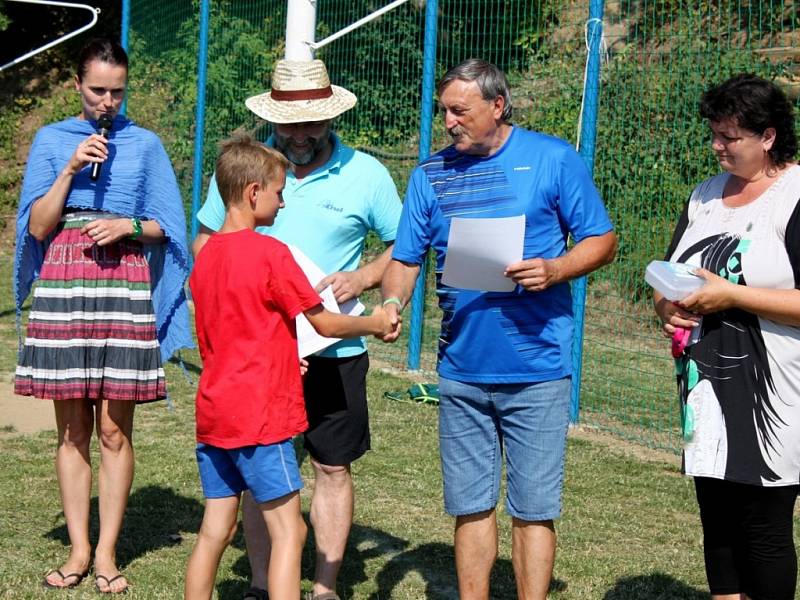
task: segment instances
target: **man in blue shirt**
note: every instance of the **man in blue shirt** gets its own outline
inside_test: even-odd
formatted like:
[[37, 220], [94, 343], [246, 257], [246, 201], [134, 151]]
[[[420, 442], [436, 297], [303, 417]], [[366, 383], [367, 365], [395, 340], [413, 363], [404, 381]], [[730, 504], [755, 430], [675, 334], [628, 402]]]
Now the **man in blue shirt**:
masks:
[[[566, 141], [511, 126], [511, 94], [504, 73], [486, 61], [471, 59], [447, 71], [438, 88], [445, 125], [454, 143], [421, 163], [411, 175], [392, 259], [381, 284], [385, 307], [397, 317], [410, 298], [420, 265], [430, 247], [436, 252], [437, 292], [443, 315], [439, 350], [440, 400], [439, 434], [446, 511], [455, 516], [455, 556], [461, 600], [488, 599], [489, 576], [497, 554], [496, 504], [498, 500], [502, 455], [507, 456], [507, 509], [513, 520], [512, 560], [520, 599], [545, 599], [551, 579], [556, 542], [553, 520], [560, 515], [561, 488], [569, 415], [572, 329], [572, 311], [569, 281], [612, 261], [617, 241], [601, 199], [582, 160]], [[512, 292], [485, 292], [448, 287], [441, 282], [452, 218], [493, 218], [525, 216], [523, 260], [507, 266], [504, 274], [517, 284]], [[568, 234], [576, 243], [568, 249]]]
[[[396, 188], [387, 170], [375, 159], [343, 144], [331, 130], [331, 120], [356, 104], [356, 97], [346, 89], [331, 85], [322, 61], [280, 61], [275, 65], [271, 91], [246, 99], [247, 108], [273, 125], [273, 134], [266, 143], [282, 152], [294, 165], [293, 173], [288, 173], [283, 196], [285, 204], [273, 226], [256, 229], [297, 247], [328, 275], [318, 284], [318, 291], [330, 285], [339, 304], [358, 296], [363, 291], [377, 286], [391, 256], [389, 247], [371, 263], [359, 266], [367, 232], [374, 231], [388, 247], [394, 241], [401, 208]], [[367, 355], [364, 339], [348, 339], [308, 358], [308, 371], [303, 382], [309, 425], [304, 444], [311, 458], [315, 479], [310, 515], [316, 543], [316, 564], [312, 600], [336, 600], [335, 586], [352, 522], [354, 500], [350, 464], [368, 451], [370, 444], [366, 391]], [[248, 492], [243, 502], [244, 528], [252, 574], [251, 586], [244, 598], [266, 599], [269, 546], [263, 519]], [[192, 248], [196, 256], [209, 236], [222, 225], [225, 211], [213, 177], [207, 198], [197, 217], [203, 226]]]

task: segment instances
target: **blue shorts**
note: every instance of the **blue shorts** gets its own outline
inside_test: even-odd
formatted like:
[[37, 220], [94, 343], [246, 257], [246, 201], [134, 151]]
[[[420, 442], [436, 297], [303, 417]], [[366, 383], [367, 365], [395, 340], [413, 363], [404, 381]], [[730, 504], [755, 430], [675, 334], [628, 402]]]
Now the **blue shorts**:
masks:
[[570, 378], [531, 384], [473, 384], [440, 378], [439, 438], [444, 486], [445, 511], [454, 516], [474, 514], [494, 509], [498, 501], [503, 451], [506, 456], [507, 496], [506, 509], [514, 517], [527, 521], [545, 521], [557, 518], [561, 510], [561, 492], [569, 417], [571, 382]]
[[300, 489], [303, 485], [292, 440], [267, 445], [256, 445], [230, 449], [224, 449], [201, 443], [196, 446], [196, 454], [203, 493], [205, 498], [219, 498], [235, 496], [249, 489], [256, 503], [264, 503], [284, 496]]

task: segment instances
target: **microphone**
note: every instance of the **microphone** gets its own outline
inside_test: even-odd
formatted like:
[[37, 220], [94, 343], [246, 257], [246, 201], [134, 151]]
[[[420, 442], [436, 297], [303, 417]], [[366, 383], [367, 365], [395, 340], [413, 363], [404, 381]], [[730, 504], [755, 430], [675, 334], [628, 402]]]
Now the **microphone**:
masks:
[[[112, 118], [109, 114], [102, 114], [98, 119], [97, 126], [98, 124], [98, 133], [102, 136], [107, 139], [113, 123]], [[92, 181], [96, 181], [99, 177], [102, 163], [92, 163], [90, 178]]]

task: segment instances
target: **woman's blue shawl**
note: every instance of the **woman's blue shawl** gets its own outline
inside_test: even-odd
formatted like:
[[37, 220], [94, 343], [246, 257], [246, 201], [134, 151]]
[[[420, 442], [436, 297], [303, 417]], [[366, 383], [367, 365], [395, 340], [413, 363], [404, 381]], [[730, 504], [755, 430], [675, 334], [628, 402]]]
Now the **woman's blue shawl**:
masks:
[[[109, 156], [102, 166], [100, 177], [96, 182], [90, 181], [90, 165], [74, 176], [66, 202], [67, 207], [91, 209], [157, 221], [166, 236], [165, 244], [144, 244], [144, 251], [151, 269], [152, 298], [162, 359], [166, 361], [178, 349], [193, 346], [184, 286], [189, 270], [185, 216], [179, 189], [171, 163], [159, 139], [153, 132], [135, 125], [125, 117], [116, 116], [109, 137]], [[31, 205], [47, 192], [82, 140], [96, 131], [97, 122], [70, 118], [61, 122], [44, 127], [37, 132], [29, 154], [19, 205], [16, 229], [16, 250], [14, 268], [14, 283], [16, 306], [19, 311], [40, 271], [46, 249], [50, 241], [39, 242], [29, 232]]]

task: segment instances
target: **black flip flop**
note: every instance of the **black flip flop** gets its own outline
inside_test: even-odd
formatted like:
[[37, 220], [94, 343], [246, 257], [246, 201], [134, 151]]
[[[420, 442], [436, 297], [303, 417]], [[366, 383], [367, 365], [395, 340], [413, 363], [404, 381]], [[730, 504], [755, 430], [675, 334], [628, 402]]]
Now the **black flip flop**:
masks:
[[[72, 589], [78, 586], [89, 573], [89, 569], [88, 569], [82, 573], [74, 572], [64, 575], [60, 569], [53, 569], [46, 574], [42, 581], [42, 586], [47, 589]], [[55, 572], [60, 577], [62, 582], [70, 578], [76, 578], [73, 583], [65, 585], [53, 585], [47, 581], [47, 577]]]
[[268, 591], [254, 586], [251, 586], [245, 593], [242, 598], [242, 600], [252, 599], [257, 600], [269, 600]]
[[[121, 573], [116, 576], [109, 579], [109, 578], [103, 575], [99, 574], [95, 574], [95, 586], [98, 592], [102, 594], [127, 594], [128, 590], [128, 585], [123, 589], [119, 591], [115, 592], [111, 589], [111, 584], [115, 581], [126, 577]], [[109, 589], [105, 591], [100, 588], [99, 581], [100, 579], [104, 580]], [[126, 582], [127, 585], [127, 579]]]

